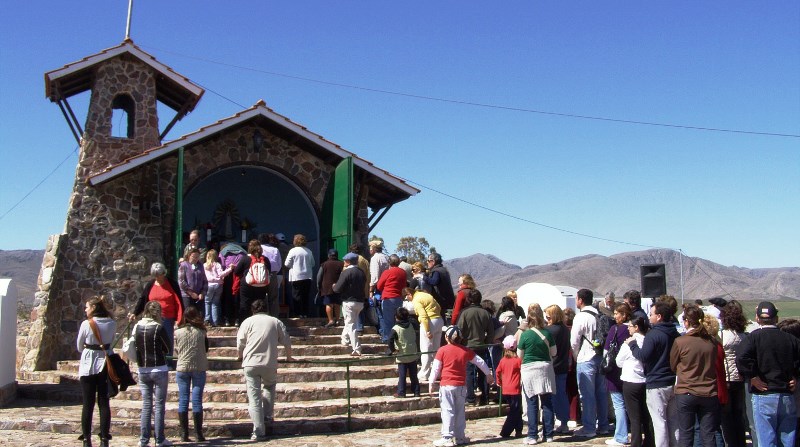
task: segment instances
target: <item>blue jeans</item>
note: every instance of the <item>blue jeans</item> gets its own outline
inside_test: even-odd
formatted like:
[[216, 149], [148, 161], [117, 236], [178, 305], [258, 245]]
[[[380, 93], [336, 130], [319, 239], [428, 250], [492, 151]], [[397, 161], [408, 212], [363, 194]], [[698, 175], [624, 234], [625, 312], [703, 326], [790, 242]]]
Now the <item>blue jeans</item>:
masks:
[[500, 437], [510, 437], [513, 431], [518, 435], [522, 433], [523, 420], [522, 419], [521, 394], [511, 395], [502, 394], [502, 400], [508, 404], [509, 408], [508, 413], [500, 432]]
[[525, 395], [527, 406], [528, 428], [528, 438], [538, 438], [539, 402], [541, 398], [542, 414], [543, 436], [544, 441], [553, 437], [554, 423], [554, 416], [552, 402], [552, 395], [548, 393], [531, 397]]
[[556, 391], [553, 397], [553, 404], [556, 417], [564, 427], [568, 423], [570, 410], [566, 387], [567, 373], [556, 374]]
[[192, 411], [196, 413], [203, 410], [202, 400], [204, 387], [206, 382], [206, 371], [197, 371], [195, 372], [176, 372], [176, 381], [178, 386], [179, 394], [178, 400], [179, 400], [178, 412], [183, 413], [188, 411], [190, 393], [191, 395]]
[[794, 446], [795, 434], [797, 419], [797, 410], [792, 394], [782, 393], [768, 393], [766, 394], [752, 394], [753, 414], [758, 440], [760, 446], [777, 446], [790, 447]]
[[208, 290], [205, 299], [205, 321], [210, 322], [214, 325], [217, 326], [221, 324], [220, 315], [220, 309], [222, 290], [222, 286], [219, 284], [208, 283]]
[[398, 308], [402, 307], [403, 298], [399, 297], [384, 299], [381, 301], [382, 319], [382, 334], [383, 342], [387, 343], [391, 335], [395, 320], [395, 313]]
[[[475, 390], [476, 385], [481, 389], [481, 401], [486, 403], [488, 399], [488, 386], [485, 375], [476, 365], [471, 362], [467, 364], [466, 375], [466, 384], [467, 388], [466, 403], [474, 403], [476, 399]], [[479, 351], [474, 351], [477, 356], [484, 360], [488, 365], [488, 359], [489, 355], [487, 350]], [[475, 383], [476, 379], [479, 383]]]
[[605, 432], [609, 430], [608, 415], [608, 398], [605, 380], [604, 376], [599, 373], [599, 367], [601, 360], [600, 355], [596, 355], [589, 361], [577, 363], [577, 377], [580, 399], [582, 406], [582, 418], [583, 430], [589, 432]]
[[155, 408], [154, 423], [156, 444], [162, 444], [165, 439], [164, 429], [165, 403], [167, 394], [168, 380], [168, 372], [163, 371], [145, 373], [139, 372], [139, 384], [142, 396], [142, 411], [140, 420], [141, 426], [140, 445], [148, 445], [151, 435], [151, 419]]
[[628, 442], [628, 424], [624, 400], [622, 392], [610, 392], [610, 396], [612, 401], [615, 416], [616, 420], [614, 436], [614, 440], [620, 443], [627, 444]]

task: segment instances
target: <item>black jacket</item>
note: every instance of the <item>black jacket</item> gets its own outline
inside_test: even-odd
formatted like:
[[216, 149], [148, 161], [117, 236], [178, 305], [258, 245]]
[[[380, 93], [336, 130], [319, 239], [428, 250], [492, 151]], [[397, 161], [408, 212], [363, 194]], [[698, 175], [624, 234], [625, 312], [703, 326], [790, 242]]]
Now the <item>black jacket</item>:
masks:
[[335, 293], [338, 293], [343, 301], [366, 303], [365, 287], [366, 281], [366, 277], [363, 271], [356, 266], [345, 267], [338, 279], [332, 288]]
[[[766, 326], [752, 332], [749, 337], [745, 337], [736, 350], [736, 364], [739, 372], [748, 379], [758, 377], [767, 383], [768, 389], [765, 393], [792, 393], [789, 389], [789, 381], [794, 377], [798, 376], [798, 368], [800, 364], [800, 341], [792, 335], [782, 331], [773, 326]], [[763, 393], [751, 388], [752, 393], [763, 394]]]
[[661, 322], [653, 326], [647, 333], [640, 348], [634, 341], [629, 344], [633, 356], [643, 364], [647, 389], [661, 388], [675, 384], [676, 375], [671, 369], [669, 356], [675, 339], [679, 336], [676, 326], [672, 323]]
[[163, 325], [150, 319], [143, 319], [134, 327], [134, 333], [136, 348], [136, 358], [138, 367], [152, 367], [166, 365], [166, 356], [170, 350], [169, 341]]

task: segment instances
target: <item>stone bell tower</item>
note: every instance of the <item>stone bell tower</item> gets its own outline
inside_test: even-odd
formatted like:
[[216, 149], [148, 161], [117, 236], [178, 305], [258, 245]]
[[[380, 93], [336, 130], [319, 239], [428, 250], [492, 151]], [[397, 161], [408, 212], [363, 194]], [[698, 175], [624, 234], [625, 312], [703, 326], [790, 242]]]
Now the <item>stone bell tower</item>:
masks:
[[[45, 74], [46, 94], [51, 101], [58, 104], [80, 146], [79, 160], [63, 234], [51, 236], [48, 242], [40, 273], [32, 317], [33, 323], [26, 345], [26, 353], [21, 366], [23, 370], [53, 369], [56, 361], [77, 357], [74, 342], [83, 314], [83, 304], [90, 296], [101, 295], [112, 301], [115, 314], [120, 315], [136, 300], [143, 278], [148, 277], [150, 263], [164, 260], [164, 245], [170, 243], [171, 214], [175, 188], [171, 172], [154, 168], [144, 168], [95, 187], [87, 180], [123, 162], [160, 146], [163, 138], [176, 122], [194, 109], [205, 91], [125, 39], [123, 43]], [[69, 98], [88, 91], [90, 98], [84, 128], [69, 103]], [[160, 130], [158, 113], [159, 103], [175, 111], [177, 115]]]

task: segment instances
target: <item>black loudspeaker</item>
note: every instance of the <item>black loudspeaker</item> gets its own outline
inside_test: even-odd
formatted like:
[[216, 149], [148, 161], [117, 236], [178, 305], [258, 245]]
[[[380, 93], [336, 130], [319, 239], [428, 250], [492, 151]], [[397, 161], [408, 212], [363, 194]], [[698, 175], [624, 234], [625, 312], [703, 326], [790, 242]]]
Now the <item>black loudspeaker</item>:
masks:
[[667, 293], [665, 269], [665, 264], [654, 264], [650, 265], [640, 265], [641, 285], [641, 297], [656, 298]]

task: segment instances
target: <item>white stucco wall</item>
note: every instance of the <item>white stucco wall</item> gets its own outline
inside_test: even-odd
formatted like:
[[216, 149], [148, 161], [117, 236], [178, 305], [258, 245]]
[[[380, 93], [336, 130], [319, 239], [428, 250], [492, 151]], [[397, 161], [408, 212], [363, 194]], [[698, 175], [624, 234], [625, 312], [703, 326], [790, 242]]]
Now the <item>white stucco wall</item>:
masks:
[[0, 278], [0, 338], [3, 342], [0, 345], [0, 388], [15, 382], [16, 378], [16, 373], [15, 369], [16, 361], [17, 308], [17, 290], [11, 279]]

